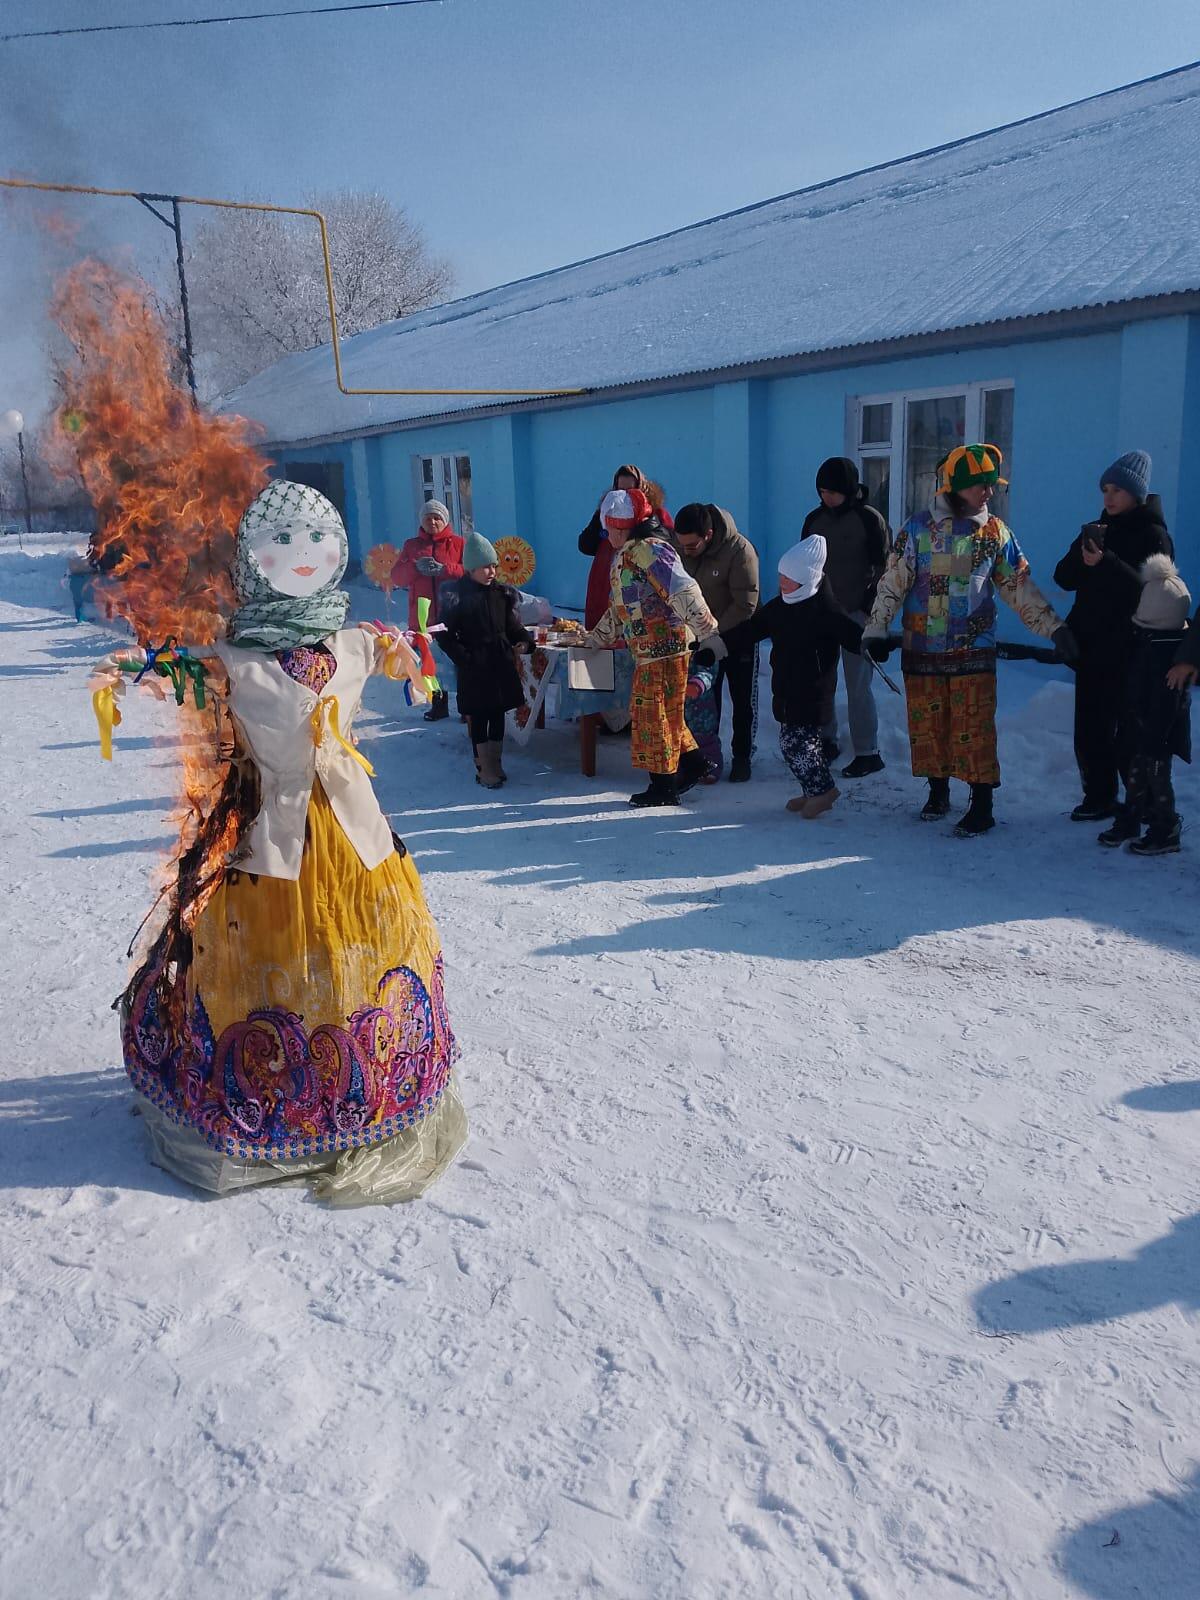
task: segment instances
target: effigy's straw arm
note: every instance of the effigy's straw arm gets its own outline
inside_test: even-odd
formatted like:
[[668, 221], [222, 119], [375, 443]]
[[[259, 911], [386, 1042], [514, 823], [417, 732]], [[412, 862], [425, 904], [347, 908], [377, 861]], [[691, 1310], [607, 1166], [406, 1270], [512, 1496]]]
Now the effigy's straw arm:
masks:
[[118, 670], [135, 675], [135, 684], [149, 672], [171, 679], [176, 703], [182, 705], [190, 681], [196, 710], [203, 710], [206, 704], [205, 669], [201, 660], [184, 649], [179, 650], [167, 645], [156, 649], [147, 649], [145, 663], [124, 660], [118, 663]]

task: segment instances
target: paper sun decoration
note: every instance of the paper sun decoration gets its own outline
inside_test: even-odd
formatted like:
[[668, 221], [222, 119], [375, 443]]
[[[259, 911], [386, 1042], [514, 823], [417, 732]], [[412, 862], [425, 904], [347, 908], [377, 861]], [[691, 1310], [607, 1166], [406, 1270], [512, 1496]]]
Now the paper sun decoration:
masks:
[[530, 581], [535, 571], [536, 559], [533, 549], [527, 541], [515, 535], [507, 535], [494, 540], [494, 544], [499, 560], [499, 575], [504, 582], [519, 588]]
[[364, 563], [364, 569], [369, 580], [390, 595], [393, 588], [392, 572], [401, 552], [389, 544], [385, 543], [373, 547], [368, 553]]

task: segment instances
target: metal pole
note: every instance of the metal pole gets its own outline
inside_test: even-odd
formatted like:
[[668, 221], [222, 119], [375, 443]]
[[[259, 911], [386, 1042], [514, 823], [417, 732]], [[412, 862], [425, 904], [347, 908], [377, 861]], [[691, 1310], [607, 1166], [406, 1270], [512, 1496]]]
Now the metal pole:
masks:
[[[45, 192], [133, 198], [149, 208], [150, 201], [209, 206], [227, 210], [254, 211], [312, 218], [318, 225], [330, 318], [331, 344], [338, 390], [345, 395], [385, 395], [524, 396], [541, 398], [585, 395], [591, 391], [582, 387], [543, 389], [444, 389], [440, 388], [400, 389], [350, 388], [345, 385], [341, 365], [339, 330], [337, 324], [331, 250], [326, 220], [320, 212], [310, 208], [280, 206], [261, 202], [241, 202], [184, 195], [146, 194], [138, 191], [35, 181], [0, 177], [0, 187], [28, 189]], [[169, 227], [167, 218], [159, 218]]]
[[[192, 333], [190, 319], [190, 311], [183, 252], [180, 207], [180, 198], [175, 196], [147, 195], [138, 193], [132, 196], [147, 210], [173, 232], [176, 245], [176, 261], [184, 335], [183, 352], [187, 377], [194, 408], [198, 407], [194, 368]], [[154, 200], [171, 203], [173, 216], [169, 219], [150, 202]]]
[[198, 405], [194, 367], [192, 334], [182, 239], [180, 207], [179, 199], [172, 196], [172, 224], [176, 243], [177, 267], [184, 334], [184, 350], [187, 378], [194, 406]]
[[[18, 431], [18, 446], [24, 498], [26, 531], [31, 537], [32, 533], [31, 505], [23, 437], [23, 431]], [[19, 547], [23, 552], [23, 542], [18, 534]]]

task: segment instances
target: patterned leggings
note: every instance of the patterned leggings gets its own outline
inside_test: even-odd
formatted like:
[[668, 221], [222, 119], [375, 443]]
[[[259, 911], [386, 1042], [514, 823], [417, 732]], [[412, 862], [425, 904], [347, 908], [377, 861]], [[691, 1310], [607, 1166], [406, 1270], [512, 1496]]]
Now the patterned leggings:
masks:
[[783, 756], [793, 774], [798, 780], [805, 795], [810, 797], [825, 793], [834, 785], [828, 761], [824, 753], [820, 728], [815, 725], [795, 724], [780, 724], [780, 745]]

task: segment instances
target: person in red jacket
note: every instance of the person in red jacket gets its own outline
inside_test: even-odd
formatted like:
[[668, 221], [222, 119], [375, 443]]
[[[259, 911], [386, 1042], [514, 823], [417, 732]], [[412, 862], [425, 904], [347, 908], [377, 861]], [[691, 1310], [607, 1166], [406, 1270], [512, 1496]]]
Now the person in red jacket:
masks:
[[[409, 590], [409, 628], [418, 630], [417, 601], [427, 598], [430, 602], [428, 619], [430, 626], [439, 620], [438, 596], [441, 585], [464, 577], [463, 556], [464, 542], [451, 528], [449, 510], [441, 501], [431, 500], [424, 505], [417, 535], [406, 541], [392, 570], [392, 585]], [[432, 722], [449, 716], [448, 690], [439, 690], [424, 718]]]

